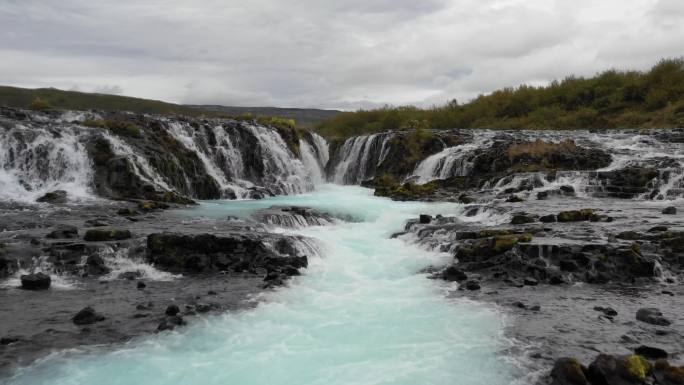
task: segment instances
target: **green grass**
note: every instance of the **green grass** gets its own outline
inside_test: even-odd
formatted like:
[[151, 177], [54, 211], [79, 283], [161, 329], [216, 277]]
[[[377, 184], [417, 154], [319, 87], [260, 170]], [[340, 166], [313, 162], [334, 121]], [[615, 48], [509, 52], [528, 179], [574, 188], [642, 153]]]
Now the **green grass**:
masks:
[[684, 126], [684, 58], [662, 60], [647, 72], [609, 70], [590, 78], [584, 78], [571, 76], [542, 87], [523, 85], [516, 88], [506, 88], [487, 95], [481, 95], [466, 104], [459, 104], [454, 100], [442, 106], [425, 109], [410, 106], [394, 107], [343, 113], [317, 125], [316, 131], [329, 138], [341, 138], [393, 129], [431, 128], [436, 129], [472, 128], [513, 129], [598, 129], [621, 128], [664, 128]]

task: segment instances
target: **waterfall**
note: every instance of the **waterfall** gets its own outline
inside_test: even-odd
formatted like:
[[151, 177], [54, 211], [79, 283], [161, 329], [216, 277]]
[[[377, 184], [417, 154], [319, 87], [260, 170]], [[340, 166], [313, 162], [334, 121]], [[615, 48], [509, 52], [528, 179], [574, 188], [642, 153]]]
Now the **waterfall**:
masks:
[[65, 190], [70, 198], [92, 198], [90, 187], [92, 176], [91, 162], [85, 149], [84, 132], [77, 127], [62, 125], [54, 129], [31, 127], [16, 123], [14, 127], [0, 132], [0, 199], [26, 202], [33, 202], [37, 198], [49, 191], [58, 190]]
[[[164, 177], [155, 170], [144, 156], [138, 154], [128, 143], [116, 136], [105, 131], [101, 133], [109, 143], [114, 154], [118, 156], [126, 157], [132, 164], [135, 172], [141, 179], [162, 190], [174, 190], [167, 182]], [[189, 181], [185, 184], [189, 186]]]
[[[314, 133], [310, 133], [307, 138], [299, 140], [299, 145], [302, 162], [309, 173], [311, 179], [314, 184], [322, 184], [326, 181], [325, 168], [329, 159], [329, 152], [328, 145], [324, 138]], [[308, 139], [312, 142], [310, 144], [306, 139]]]
[[432, 180], [439, 179], [445, 179], [456, 176], [465, 176], [469, 174], [472, 168], [472, 156], [474, 151], [480, 148], [487, 146], [493, 134], [487, 131], [475, 135], [473, 142], [446, 148], [439, 153], [429, 156], [416, 166], [411, 179], [415, 179], [417, 183], [426, 183]]
[[245, 126], [249, 132], [257, 139], [263, 167], [263, 174], [262, 181], [265, 182], [264, 186], [268, 188], [274, 189], [276, 193], [291, 194], [301, 193], [313, 190], [313, 183], [302, 162], [294, 156], [281, 136], [275, 130], [259, 125], [249, 124]]
[[359, 136], [347, 139], [343, 145], [339, 155], [339, 159], [334, 171], [334, 182], [338, 184], [357, 184], [363, 181], [374, 177], [378, 168], [386, 158], [389, 152], [389, 142], [394, 135], [391, 133], [382, 133], [363, 136]]

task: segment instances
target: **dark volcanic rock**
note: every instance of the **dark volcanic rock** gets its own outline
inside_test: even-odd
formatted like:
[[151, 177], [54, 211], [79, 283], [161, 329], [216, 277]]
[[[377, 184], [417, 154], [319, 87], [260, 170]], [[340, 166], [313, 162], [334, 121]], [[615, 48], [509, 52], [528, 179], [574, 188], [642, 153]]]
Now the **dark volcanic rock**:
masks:
[[454, 266], [450, 266], [443, 270], [441, 274], [441, 278], [447, 281], [454, 281], [461, 282], [467, 280], [468, 277], [464, 271]]
[[51, 280], [50, 276], [41, 272], [33, 274], [24, 275], [20, 276], [22, 288], [28, 290], [48, 290], [51, 284]]
[[677, 209], [673, 205], [662, 210], [662, 214], [671, 215], [673, 215], [677, 214]]
[[669, 326], [672, 322], [665, 318], [660, 310], [656, 308], [642, 308], [637, 311], [636, 315], [636, 319], [640, 321], [654, 325], [661, 326]]
[[112, 241], [116, 241], [130, 239], [132, 235], [129, 230], [121, 229], [92, 229], [85, 232], [84, 239], [86, 241], [99, 242]]
[[668, 352], [663, 349], [656, 347], [642, 345], [634, 349], [634, 352], [639, 355], [652, 359], [664, 359], [668, 357]]
[[107, 274], [111, 271], [106, 265], [104, 259], [97, 255], [92, 255], [87, 258], [85, 266], [85, 272], [87, 275], [96, 276]]
[[78, 235], [78, 230], [76, 226], [68, 225], [58, 225], [55, 229], [46, 235], [47, 238], [56, 239], [63, 239], [76, 238]]
[[211, 234], [185, 235], [166, 233], [157, 233], [148, 235], [147, 243], [148, 260], [159, 267], [169, 271], [197, 273], [202, 272], [212, 272], [233, 269], [241, 271], [261, 267], [271, 270], [279, 270], [288, 265], [297, 268], [304, 268], [308, 266], [307, 256], [282, 256], [265, 245], [262, 239], [255, 237], [245, 236], [219, 237]]
[[173, 330], [177, 327], [182, 326], [186, 324], [185, 320], [179, 315], [172, 316], [168, 316], [163, 319], [160, 323], [157, 328], [158, 331]]
[[178, 306], [174, 304], [173, 304], [171, 305], [170, 305], [166, 308], [165, 313], [168, 316], [174, 316], [181, 312]]
[[419, 223], [424, 224], [429, 224], [432, 220], [432, 216], [424, 214], [421, 214], [419, 217]]
[[58, 190], [49, 192], [40, 197], [35, 201], [43, 203], [62, 204], [67, 203], [67, 192], [63, 190]]
[[73, 323], [77, 325], [86, 325], [91, 324], [105, 320], [105, 317], [98, 313], [90, 306], [84, 308], [75, 315], [72, 319]]
[[551, 370], [552, 385], [590, 385], [585, 376], [586, 368], [582, 366], [580, 362], [573, 358], [561, 358], [555, 361], [552, 371]]

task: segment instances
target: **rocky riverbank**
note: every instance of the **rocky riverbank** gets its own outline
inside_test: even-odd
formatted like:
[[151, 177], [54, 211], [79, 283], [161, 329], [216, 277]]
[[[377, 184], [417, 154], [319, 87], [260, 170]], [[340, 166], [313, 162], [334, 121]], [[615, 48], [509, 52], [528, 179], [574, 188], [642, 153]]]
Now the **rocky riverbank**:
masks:
[[[314, 243], [304, 238], [271, 233], [265, 225], [266, 217], [189, 220], [176, 212], [184, 206], [155, 205], [152, 201], [138, 203], [104, 201], [94, 204], [3, 205], [0, 211], [0, 274], [2, 308], [0, 314], [0, 376], [49, 353], [73, 348], [92, 349], [114, 343], [125, 343], [138, 337], [182, 326], [206, 315], [248, 308], [259, 302], [259, 293], [287, 284], [287, 280], [307, 267], [307, 258], [316, 252]], [[273, 209], [284, 222], [295, 223], [303, 211], [311, 221], [322, 223], [330, 218], [302, 208], [296, 209], [297, 213], [281, 207]]]

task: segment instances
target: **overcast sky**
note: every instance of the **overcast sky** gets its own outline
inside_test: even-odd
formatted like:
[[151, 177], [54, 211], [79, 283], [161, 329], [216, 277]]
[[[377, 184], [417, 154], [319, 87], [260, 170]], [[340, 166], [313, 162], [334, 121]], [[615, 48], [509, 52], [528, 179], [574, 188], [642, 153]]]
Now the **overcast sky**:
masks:
[[52, 87], [128, 95], [181, 103], [352, 109], [390, 104], [433, 105], [456, 97], [460, 102], [498, 88], [522, 84], [543, 84], [570, 74], [591, 75], [606, 69], [647, 69], [663, 57], [684, 56], [684, 0], [211, 0], [196, 1], [166, 0], [0, 0], [0, 84], [28, 87]]

